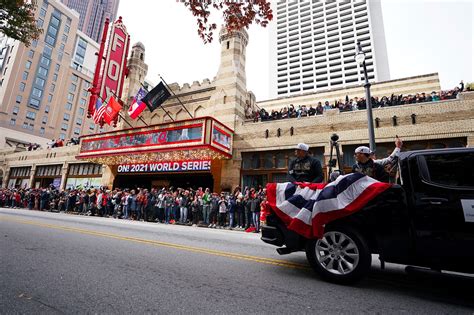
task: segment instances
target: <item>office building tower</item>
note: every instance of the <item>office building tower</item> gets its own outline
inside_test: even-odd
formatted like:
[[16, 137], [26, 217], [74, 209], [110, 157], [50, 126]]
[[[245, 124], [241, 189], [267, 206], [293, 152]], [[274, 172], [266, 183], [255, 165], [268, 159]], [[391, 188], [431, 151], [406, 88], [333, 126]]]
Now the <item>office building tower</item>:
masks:
[[78, 30], [79, 15], [58, 0], [42, 1], [34, 14], [38, 24], [44, 31], [38, 40], [34, 40], [30, 47], [4, 36], [0, 35], [0, 112], [0, 127], [2, 131], [0, 138], [0, 148], [6, 146], [25, 146], [31, 141], [45, 145], [44, 139], [67, 139], [90, 133], [99, 131], [99, 127], [93, 124], [91, 120], [87, 120], [88, 89], [92, 81], [97, 59], [95, 55], [99, 48], [98, 44], [85, 34]]
[[363, 83], [363, 69], [354, 60], [357, 42], [361, 42], [362, 49], [366, 54], [366, 63], [370, 82], [390, 80], [380, 0], [344, 1], [304, 1], [280, 1], [274, 5], [276, 20], [271, 24], [270, 73], [270, 96], [278, 97], [357, 85]]
[[78, 12], [80, 16], [78, 28], [96, 42], [100, 42], [104, 23], [107, 17], [112, 22], [116, 20], [119, 3], [119, 0], [60, 0], [68, 7]]

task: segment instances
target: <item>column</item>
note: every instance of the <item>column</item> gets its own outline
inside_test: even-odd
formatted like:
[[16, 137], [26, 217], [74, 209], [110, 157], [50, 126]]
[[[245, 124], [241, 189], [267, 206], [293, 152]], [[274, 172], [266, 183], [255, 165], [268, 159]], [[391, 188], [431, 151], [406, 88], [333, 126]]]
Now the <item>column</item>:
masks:
[[9, 175], [10, 169], [8, 168], [4, 171], [3, 175], [2, 188], [7, 188], [8, 183], [9, 179]]
[[68, 164], [69, 163], [65, 162], [64, 163], [61, 170], [61, 178], [60, 191], [63, 191], [65, 189], [67, 180]]
[[213, 191], [219, 193], [221, 192], [222, 188], [221, 186], [222, 182], [222, 161], [217, 159], [211, 161], [211, 173], [213, 177]]
[[31, 166], [30, 175], [29, 184], [29, 188], [34, 188], [34, 181], [36, 169], [36, 164], [34, 164]]
[[467, 147], [472, 147], [470, 148], [474, 147], [474, 134], [470, 135], [468, 135], [467, 138]]
[[115, 179], [116, 173], [116, 169], [114, 169], [114, 166], [103, 165], [102, 167], [102, 171], [101, 186], [105, 186], [109, 188], [110, 190], [113, 186], [113, 183]]

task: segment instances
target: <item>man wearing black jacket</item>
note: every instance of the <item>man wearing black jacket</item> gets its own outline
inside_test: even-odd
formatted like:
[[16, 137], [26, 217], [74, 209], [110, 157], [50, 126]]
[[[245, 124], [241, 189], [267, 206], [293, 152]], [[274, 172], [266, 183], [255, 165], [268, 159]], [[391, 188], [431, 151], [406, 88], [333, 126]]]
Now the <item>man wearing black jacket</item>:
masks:
[[324, 177], [323, 175], [321, 163], [316, 159], [310, 156], [308, 152], [309, 146], [303, 143], [299, 143], [297, 146], [295, 151], [296, 159], [291, 162], [289, 167], [288, 176], [288, 180], [292, 182], [309, 182], [318, 183], [322, 182]]
[[358, 172], [366, 175], [380, 181], [384, 182], [388, 182], [389, 178], [388, 173], [384, 169], [382, 165], [373, 161], [370, 157], [371, 152], [369, 148], [365, 146], [361, 146], [355, 149], [355, 154], [356, 164], [353, 165], [352, 170], [353, 173]]

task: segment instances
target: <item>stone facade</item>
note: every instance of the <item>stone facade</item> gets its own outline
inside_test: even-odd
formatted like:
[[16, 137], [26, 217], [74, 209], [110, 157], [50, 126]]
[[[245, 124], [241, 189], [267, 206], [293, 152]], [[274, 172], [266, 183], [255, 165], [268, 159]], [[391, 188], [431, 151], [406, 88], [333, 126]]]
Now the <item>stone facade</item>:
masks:
[[[145, 123], [151, 125], [171, 122], [172, 119], [178, 121], [173, 125], [180, 125], [180, 120], [191, 118], [182, 105], [184, 105], [194, 118], [210, 116], [218, 120], [233, 130], [232, 159], [213, 161], [212, 170], [216, 191], [229, 190], [243, 183], [243, 155], [248, 153], [269, 152], [284, 152], [290, 154], [297, 143], [304, 142], [321, 152], [324, 164], [328, 161], [330, 149], [329, 139], [334, 132], [340, 136], [340, 144], [344, 147], [368, 143], [367, 120], [367, 112], [363, 110], [342, 113], [336, 110], [326, 111], [323, 115], [263, 122], [253, 122], [245, 120], [245, 111], [258, 108], [279, 109], [290, 104], [299, 105], [313, 105], [319, 101], [342, 99], [347, 95], [351, 97], [363, 96], [363, 87], [352, 88], [281, 98], [255, 103], [255, 96], [247, 90], [245, 70], [245, 48], [249, 38], [245, 31], [228, 34], [223, 30], [219, 37], [221, 45], [221, 64], [214, 80], [195, 81], [191, 84], [170, 84], [173, 94], [164, 104], [162, 109], [158, 109], [151, 113], [146, 109], [142, 115], [143, 121], [126, 119], [134, 127], [143, 127]], [[375, 130], [376, 143], [392, 143], [396, 134], [405, 141], [414, 143], [425, 141], [460, 139], [462, 145], [474, 146], [474, 93], [465, 92], [453, 100], [379, 108], [373, 110], [374, 119], [378, 118], [378, 126]], [[71, 165], [86, 163], [76, 159], [80, 152], [80, 145], [46, 150], [14, 153], [7, 152], [0, 156], [0, 174], [3, 174], [3, 186], [7, 185], [11, 168], [31, 167], [29, 182], [30, 187], [35, 181], [35, 171], [38, 166], [61, 164], [61, 188], [65, 187]], [[410, 94], [440, 90], [437, 73], [374, 84], [372, 90], [373, 95]], [[130, 62], [131, 68], [124, 96], [133, 96], [138, 91], [146, 74], [146, 65], [139, 55], [145, 51], [143, 45], [136, 44], [133, 48], [135, 60]], [[102, 185], [112, 187], [117, 170], [116, 165], [103, 165], [100, 173]], [[245, 169], [246, 174], [265, 174], [264, 170]], [[280, 175], [285, 173], [285, 168], [279, 168]], [[123, 121], [120, 127], [129, 128]], [[396, 124], [392, 123], [396, 115]]]

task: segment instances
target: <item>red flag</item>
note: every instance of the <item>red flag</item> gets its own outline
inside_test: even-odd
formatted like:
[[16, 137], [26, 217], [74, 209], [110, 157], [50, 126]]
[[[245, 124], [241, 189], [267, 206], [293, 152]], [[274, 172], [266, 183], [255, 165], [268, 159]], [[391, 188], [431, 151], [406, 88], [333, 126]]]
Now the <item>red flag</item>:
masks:
[[112, 97], [110, 97], [106, 107], [105, 112], [103, 116], [104, 121], [108, 124], [111, 125], [111, 124], [115, 119], [122, 108], [122, 106]]

